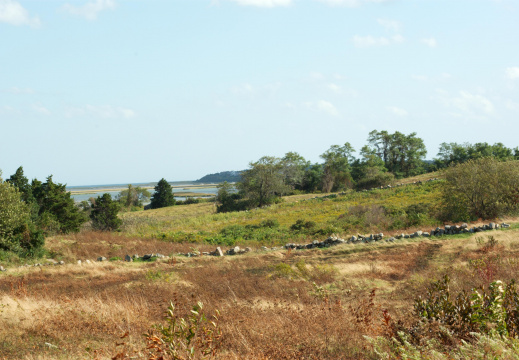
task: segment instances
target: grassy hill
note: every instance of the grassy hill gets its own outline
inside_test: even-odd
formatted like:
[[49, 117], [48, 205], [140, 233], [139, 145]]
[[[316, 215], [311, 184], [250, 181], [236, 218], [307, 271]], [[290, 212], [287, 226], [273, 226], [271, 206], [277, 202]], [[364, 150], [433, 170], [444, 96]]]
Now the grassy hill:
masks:
[[[47, 240], [48, 257], [67, 263], [61, 266], [19, 267], [21, 259], [10, 258], [7, 272], [0, 273], [0, 358], [33, 359], [150, 359], [151, 352], [161, 348], [159, 332], [145, 336], [155, 324], [166, 324], [164, 316], [170, 301], [176, 305], [172, 314], [178, 320], [195, 314], [191, 310], [198, 301], [203, 303], [203, 312], [217, 324], [216, 332], [206, 332], [206, 341], [197, 344], [219, 344], [213, 349], [218, 359], [381, 359], [381, 351], [392, 355], [387, 358], [402, 358], [402, 350], [409, 355], [415, 346], [415, 358], [433, 359], [498, 358], [510, 351], [517, 356], [514, 345], [499, 339], [464, 338], [456, 333], [456, 326], [444, 331], [433, 324], [428, 328], [419, 327], [417, 312], [414, 311], [415, 299], [425, 297], [432, 281], [449, 276], [452, 296], [479, 286], [487, 287], [494, 279], [505, 283], [516, 278], [519, 264], [519, 225], [480, 234], [452, 235], [447, 237], [402, 239], [393, 243], [346, 244], [314, 250], [260, 250], [261, 245], [322, 239], [332, 232], [345, 237], [357, 233], [385, 232], [387, 234], [441, 225], [434, 215], [441, 204], [439, 184], [437, 181], [372, 191], [288, 196], [282, 203], [248, 212], [215, 214], [214, 203], [205, 203], [123, 214], [124, 230], [120, 233], [83, 231], [73, 235], [56, 236]], [[193, 251], [213, 251], [217, 244], [251, 246], [255, 250], [241, 256], [187, 257], [178, 254]], [[415, 329], [416, 339], [396, 349], [385, 338], [396, 336], [395, 329]], [[165, 253], [169, 258], [150, 261], [125, 262], [120, 260], [127, 254]], [[315, 225], [300, 230], [293, 227], [298, 219]], [[460, 353], [461, 339], [468, 340], [464, 354]], [[103, 255], [112, 261], [98, 262], [95, 259]], [[174, 338], [186, 341], [180, 330]], [[206, 323], [206, 331], [215, 330], [212, 324]], [[431, 342], [434, 333], [443, 341]], [[45, 259], [35, 259], [33, 262], [45, 262]]]

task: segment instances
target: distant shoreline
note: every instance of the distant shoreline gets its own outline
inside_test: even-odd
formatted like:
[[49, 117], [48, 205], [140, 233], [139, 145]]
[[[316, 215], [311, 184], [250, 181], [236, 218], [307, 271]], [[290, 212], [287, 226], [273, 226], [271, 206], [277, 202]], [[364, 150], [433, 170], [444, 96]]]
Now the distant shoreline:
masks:
[[[122, 187], [104, 188], [91, 189], [73, 190], [69, 191], [72, 195], [76, 195], [93, 194], [105, 192], [107, 193], [120, 192], [127, 189], [127, 186], [120, 186]], [[195, 185], [176, 185], [172, 186], [174, 194], [175, 193], [181, 194], [182, 192], [175, 192], [175, 189], [180, 190], [180, 189], [184, 190], [188, 190], [200, 188], [215, 188], [219, 185], [215, 184], [197, 184]], [[154, 186], [142, 186], [142, 188], [149, 190], [154, 189]], [[196, 192], [184, 192], [190, 194]]]

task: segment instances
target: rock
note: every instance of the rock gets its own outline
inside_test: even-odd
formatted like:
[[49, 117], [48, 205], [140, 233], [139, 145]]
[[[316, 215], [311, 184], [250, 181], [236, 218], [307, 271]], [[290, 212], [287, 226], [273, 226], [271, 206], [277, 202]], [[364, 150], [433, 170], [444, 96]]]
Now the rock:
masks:
[[223, 252], [220, 247], [217, 247], [214, 253], [215, 253], [215, 256], [223, 257], [224, 256]]
[[356, 236], [352, 236], [350, 240], [352, 242], [356, 242], [357, 241], [357, 237]]
[[451, 226], [449, 225], [445, 225], [445, 227], [444, 227], [446, 232], [451, 230]]
[[97, 260], [98, 262], [102, 262], [107, 260], [107, 258], [105, 257], [98, 257]]
[[51, 264], [57, 264], [57, 261], [53, 259], [46, 259], [46, 263], [47, 262]]
[[426, 232], [423, 232], [422, 235], [424, 237], [430, 237], [430, 233]]
[[462, 229], [466, 229], [468, 226], [468, 224], [464, 223], [460, 226]]
[[158, 258], [162, 258], [161, 259], [165, 257], [165, 255], [158, 253], [154, 255]]
[[502, 228], [508, 228], [511, 226], [509, 224], [503, 223], [501, 225]]
[[417, 231], [414, 233], [415, 237], [419, 237], [423, 235], [423, 232], [421, 231]]
[[244, 250], [246, 253], [249, 252], [253, 251], [252, 250], [250, 247], [246, 247]]
[[[268, 251], [268, 248], [266, 246], [262, 246], [261, 249], [263, 251]], [[223, 256], [223, 252], [222, 255], [219, 256]], [[220, 251], [221, 253], [221, 248]]]
[[82, 265], [82, 261], [81, 260], [77, 260], [77, 265], [81, 266]]
[[63, 260], [61, 262], [60, 260], [58, 264], [60, 265], [64, 265], [65, 263]]
[[84, 261], [88, 264], [91, 264], [91, 261], [87, 259], [87, 260]]
[[408, 239], [410, 238], [410, 235], [405, 234], [403, 237], [403, 238]]
[[2, 266], [0, 266], [0, 271], [2, 271], [2, 272], [7, 270]]
[[138, 254], [134, 254], [133, 257], [134, 261], [135, 260], [140, 258]]
[[144, 255], [143, 255], [142, 259], [145, 260], [150, 260], [153, 256], [153, 254], [146, 254]]
[[390, 242], [394, 242], [395, 240], [395, 238], [393, 237], [391, 237], [385, 241]]
[[133, 258], [131, 256], [127, 255], [126, 255], [124, 259], [124, 261], [129, 262], [133, 262]]

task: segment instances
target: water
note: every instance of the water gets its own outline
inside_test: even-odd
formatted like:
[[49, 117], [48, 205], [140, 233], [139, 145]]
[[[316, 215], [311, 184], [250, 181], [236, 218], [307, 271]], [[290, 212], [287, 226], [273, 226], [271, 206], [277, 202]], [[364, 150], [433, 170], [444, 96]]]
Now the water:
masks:
[[[88, 199], [92, 197], [96, 198], [106, 193], [110, 194], [114, 200], [122, 190], [126, 190], [129, 184], [108, 184], [104, 185], [96, 185], [74, 186], [67, 186], [67, 191], [75, 192], [78, 191], [89, 191], [88, 193], [74, 194], [71, 195], [75, 202], [88, 201]], [[184, 181], [182, 182], [170, 182], [173, 188], [173, 193], [180, 192], [186, 192], [201, 193], [215, 196], [219, 190], [215, 187], [210, 187], [204, 188], [200, 187], [188, 187], [196, 184], [194, 182]], [[135, 183], [131, 185], [137, 187], [154, 187], [157, 183]], [[175, 200], [185, 200], [187, 197], [179, 196], [175, 196]], [[146, 189], [153, 195], [155, 189]]]

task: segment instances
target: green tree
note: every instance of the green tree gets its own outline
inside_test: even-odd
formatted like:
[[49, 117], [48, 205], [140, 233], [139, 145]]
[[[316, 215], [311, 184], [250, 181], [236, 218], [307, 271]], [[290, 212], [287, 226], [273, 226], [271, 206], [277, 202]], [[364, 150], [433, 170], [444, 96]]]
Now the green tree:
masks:
[[444, 207], [443, 212], [443, 219], [451, 221], [465, 221], [479, 219], [490, 219], [519, 210], [519, 161], [502, 162], [492, 157], [477, 159], [471, 159], [464, 163], [449, 167], [445, 171], [445, 181], [442, 188], [442, 195]]
[[122, 224], [122, 220], [118, 217], [118, 213], [120, 209], [120, 206], [118, 202], [113, 200], [110, 194], [104, 193], [103, 195], [98, 197], [92, 206], [92, 210], [90, 214], [90, 217], [92, 221], [92, 227], [95, 229], [105, 231], [113, 231], [118, 230], [121, 224]]
[[20, 191], [12, 184], [2, 180], [0, 170], [0, 248], [17, 252], [36, 249], [42, 247], [44, 243], [44, 238], [42, 232], [37, 229], [30, 220], [30, 207], [22, 200]]
[[66, 185], [58, 183], [53, 183], [52, 175], [47, 177], [47, 181], [43, 183], [35, 179], [31, 182], [32, 193], [39, 208], [38, 213], [38, 223], [41, 228], [48, 232], [59, 232], [63, 233], [78, 232], [82, 224], [87, 221], [87, 218], [80, 208], [76, 206], [70, 194], [66, 189]]
[[309, 162], [296, 152], [289, 152], [281, 159], [282, 171], [284, 178], [284, 183], [292, 189], [301, 189], [303, 185], [304, 177], [306, 168], [309, 166]]
[[415, 132], [408, 135], [397, 132], [390, 134], [386, 131], [381, 131], [373, 130], [368, 137], [368, 147], [370, 152], [378, 156], [384, 163], [385, 168], [398, 177], [405, 177], [417, 175], [425, 171], [424, 159], [427, 153], [423, 139], [417, 137]]
[[216, 208], [218, 213], [223, 212], [238, 211], [246, 209], [246, 203], [242, 200], [242, 196], [236, 192], [234, 187], [226, 181], [218, 185], [218, 192], [216, 198], [217, 207]]
[[350, 164], [355, 160], [352, 154], [356, 152], [348, 141], [344, 146], [333, 145], [324, 153], [320, 156], [324, 161], [322, 183], [322, 192], [338, 191], [353, 187], [353, 180], [351, 176], [351, 168]]
[[151, 199], [151, 203], [150, 205], [152, 209], [160, 208], [175, 205], [175, 199], [173, 194], [171, 186], [163, 177], [154, 188], [155, 191]]
[[117, 196], [117, 201], [123, 206], [127, 208], [136, 207], [142, 207], [144, 202], [146, 202], [151, 198], [151, 193], [146, 189], [139, 187], [133, 187], [133, 185], [129, 184], [127, 189], [120, 192]]
[[242, 176], [241, 181], [237, 183], [237, 187], [249, 200], [252, 207], [261, 207], [274, 202], [277, 197], [287, 192], [290, 188], [284, 183], [283, 165], [280, 159], [275, 157], [266, 156], [261, 158], [256, 162], [249, 163], [250, 168], [242, 172]]
[[464, 163], [470, 159], [477, 159], [485, 157], [494, 157], [503, 161], [508, 160], [517, 159], [517, 150], [505, 147], [502, 143], [497, 143], [493, 145], [489, 145], [487, 142], [474, 144], [466, 143], [461, 144], [455, 143], [447, 143], [443, 142], [440, 146], [437, 157], [434, 161], [437, 168], [444, 168], [452, 164]]
[[306, 168], [304, 175], [302, 189], [308, 192], [314, 192], [321, 188], [322, 183], [323, 171], [323, 165], [316, 163]]
[[21, 166], [16, 170], [15, 174], [11, 175], [7, 182], [11, 183], [14, 186], [20, 191], [22, 200], [26, 202], [26, 203], [30, 203], [34, 202], [34, 198], [32, 194], [32, 189], [30, 184], [28, 180], [24, 175], [23, 167]]

